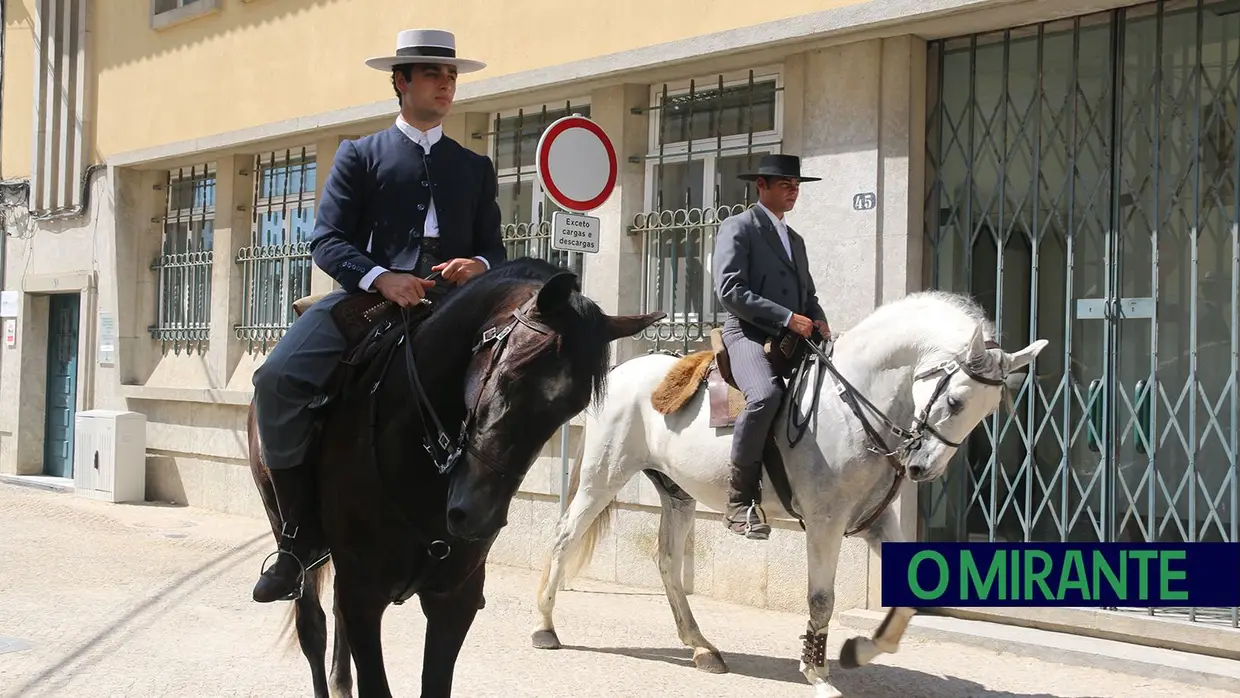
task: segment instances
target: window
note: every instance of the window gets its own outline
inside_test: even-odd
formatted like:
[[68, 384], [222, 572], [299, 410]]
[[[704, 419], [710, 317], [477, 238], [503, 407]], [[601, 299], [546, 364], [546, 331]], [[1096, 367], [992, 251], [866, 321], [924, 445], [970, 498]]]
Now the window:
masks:
[[547, 197], [537, 180], [535, 165], [535, 155], [539, 139], [549, 124], [563, 117], [574, 114], [590, 117], [590, 105], [584, 100], [574, 102], [570, 100], [561, 106], [545, 105], [531, 109], [518, 109], [493, 115], [492, 131], [489, 135], [489, 148], [498, 172], [498, 197], [505, 241], [509, 258], [532, 256], [542, 258], [582, 274], [583, 258], [581, 253], [553, 250], [550, 245], [551, 235], [550, 225], [554, 212], [562, 210]]
[[242, 267], [243, 289], [242, 321], [236, 328], [238, 338], [249, 341], [249, 351], [266, 352], [282, 335], [295, 318], [292, 303], [299, 298], [310, 294], [312, 264], [309, 245], [315, 222], [315, 198], [317, 182], [317, 166], [314, 148], [304, 148], [264, 154], [255, 158], [251, 235], [250, 245], [239, 250], [235, 261]]
[[220, 7], [220, 0], [150, 0], [150, 24], [153, 29], [161, 29], [211, 13], [218, 11]]
[[727, 216], [744, 211], [757, 200], [756, 186], [737, 179], [739, 173], [755, 168], [762, 154], [779, 152], [782, 133], [782, 81], [778, 68], [656, 86], [651, 94], [646, 180], [647, 212], [640, 217], [634, 231], [643, 234], [646, 264], [643, 306], [647, 312], [661, 310], [669, 314], [666, 322], [685, 326], [685, 341], [700, 340], [721, 321], [723, 310], [714, 293], [710, 262], [717, 226]]
[[211, 280], [213, 257], [213, 235], [216, 187], [215, 165], [203, 165], [169, 172], [165, 187], [166, 205], [163, 223], [161, 252], [151, 266], [157, 277], [157, 315], [155, 324], [149, 328], [153, 338], [162, 342], [165, 351], [170, 344], [177, 353], [203, 349], [209, 337]]

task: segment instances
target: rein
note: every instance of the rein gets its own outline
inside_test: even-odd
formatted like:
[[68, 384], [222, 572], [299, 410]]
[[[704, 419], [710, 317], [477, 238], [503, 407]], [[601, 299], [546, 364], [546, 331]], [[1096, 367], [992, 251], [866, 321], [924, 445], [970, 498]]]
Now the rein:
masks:
[[[405, 348], [407, 378], [417, 394], [424, 431], [424, 447], [431, 457], [440, 475], [447, 475], [453, 470], [461, 455], [467, 451], [498, 475], [509, 479], [518, 478], [517, 474], [507, 469], [480, 451], [468, 438], [470, 429], [476, 416], [486, 384], [490, 380], [502, 354], [508, 337], [517, 324], [521, 324], [541, 334], [551, 334], [555, 331], [545, 324], [529, 317], [529, 312], [538, 298], [533, 296], [521, 306], [512, 311], [513, 319], [502, 326], [496, 325], [485, 330], [479, 342], [472, 347], [470, 355], [476, 355], [489, 345], [494, 344], [489, 364], [481, 379], [475, 400], [462, 421], [455, 442], [449, 437], [421, 382], [414, 359], [411, 346], [408, 310], [402, 307], [404, 334], [399, 341]], [[433, 423], [435, 438], [431, 436], [432, 430], [426, 419], [428, 413]], [[437, 445], [441, 453], [435, 451]]]
[[[795, 447], [804, 436], [811, 418], [817, 411], [825, 374], [819, 371], [816, 378], [811, 406], [803, 421], [798, 419], [795, 407], [805, 387], [804, 378], [810, 364], [820, 362], [833, 376], [837, 384], [836, 392], [859, 420], [870, 442], [867, 451], [885, 457], [895, 473], [895, 477], [882, 502], [861, 521], [846, 532], [845, 536], [853, 536], [871, 526], [893, 501], [908, 471], [902, 458], [920, 445], [927, 431], [949, 447], [958, 448], [962, 443], [948, 440], [928, 421], [930, 410], [944, 392], [953, 374], [960, 370], [975, 381], [988, 385], [1003, 386], [1005, 381], [980, 375], [953, 358], [914, 375], [914, 381], [942, 372], [934, 391], [917, 418], [917, 424], [910, 430], [898, 425], [854, 387], [836, 368], [830, 358], [835, 340], [827, 340], [819, 344], [807, 338], [798, 337], [812, 351], [803, 357], [793, 382], [788, 412], [787, 433], [791, 448]], [[865, 415], [865, 410], [870, 411], [892, 433], [902, 440], [895, 449], [890, 448], [884, 438]], [[1000, 348], [997, 343], [987, 340], [985, 345], [987, 349]]]

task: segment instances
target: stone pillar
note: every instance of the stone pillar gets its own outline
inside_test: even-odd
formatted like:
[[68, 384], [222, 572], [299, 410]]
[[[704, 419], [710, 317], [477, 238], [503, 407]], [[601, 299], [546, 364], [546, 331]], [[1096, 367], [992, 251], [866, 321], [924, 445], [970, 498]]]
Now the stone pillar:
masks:
[[222, 157], [216, 161], [216, 201], [213, 238], [210, 338], [208, 357], [208, 375], [211, 388], [224, 388], [246, 350], [243, 342], [236, 337], [235, 326], [241, 321], [244, 298], [244, 286], [241, 268], [236, 262], [238, 251], [249, 244], [251, 236], [253, 169], [253, 156], [243, 154]]
[[[648, 122], [649, 89], [646, 85], [628, 84], [594, 90], [591, 95], [591, 118], [601, 126], [613, 142], [618, 160], [617, 184], [610, 198], [590, 215], [600, 218], [600, 252], [585, 255], [583, 291], [610, 314], [632, 314], [640, 312], [642, 268], [643, 264], [641, 238], [627, 233], [634, 216], [644, 208], [644, 180]], [[618, 364], [634, 355], [634, 341], [623, 340], [613, 345], [613, 363]]]
[[[796, 209], [789, 216], [790, 223], [802, 231], [823, 306], [834, 329], [846, 330], [883, 303], [903, 296], [921, 286], [923, 148], [925, 45], [920, 39], [905, 36], [856, 42], [805, 54], [801, 149], [802, 169], [806, 174], [823, 177], [823, 181], [805, 185]], [[846, 541], [841, 556], [836, 613], [856, 606], [881, 607], [880, 560], [859, 541]], [[907, 539], [917, 539], [917, 487], [907, 484], [892, 505]], [[854, 210], [853, 199], [856, 194], [873, 194], [877, 205], [871, 210]], [[850, 561], [866, 560], [864, 579], [853, 579], [843, 571]]]

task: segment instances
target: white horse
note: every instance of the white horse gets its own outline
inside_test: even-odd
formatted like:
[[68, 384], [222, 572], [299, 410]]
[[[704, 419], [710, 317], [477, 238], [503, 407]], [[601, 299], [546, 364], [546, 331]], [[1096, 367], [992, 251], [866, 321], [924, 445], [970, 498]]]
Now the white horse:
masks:
[[[774, 429], [793, 495], [792, 506], [806, 529], [809, 621], [800, 668], [819, 698], [842, 695], [830, 684], [825, 656], [826, 635], [833, 612], [836, 568], [842, 539], [861, 530], [873, 551], [881, 554], [881, 542], [902, 540], [895, 516], [887, 507], [905, 473], [913, 482], [926, 482], [942, 476], [958, 446], [983, 419], [994, 413], [1024, 377], [1011, 375], [1031, 362], [1048, 343], [1042, 339], [1011, 355], [994, 344], [994, 327], [980, 307], [967, 296], [931, 291], [912, 294], [882, 306], [834, 342], [829, 364], [819, 350], [799, 381], [812, 387], [799, 396], [787, 389]], [[644, 471], [660, 493], [662, 504], [658, 565], [680, 638], [692, 651], [696, 668], [717, 674], [728, 671], [718, 650], [703, 636], [688, 605], [681, 574], [686, 537], [694, 521], [695, 499], [717, 511], [725, 510], [732, 430], [711, 428], [709, 401], [703, 388], [673, 414], [662, 414], [652, 406], [652, 394], [681, 358], [655, 354], [632, 359], [614, 368], [605, 397], [593, 414], [587, 414], [584, 437], [572, 475], [566, 507], [536, 595], [540, 619], [532, 638], [535, 648], [560, 648], [552, 618], [556, 591], [567, 570], [570, 576], [587, 564], [619, 490], [636, 474]], [[851, 638], [840, 653], [842, 666], [864, 665], [882, 652], [894, 652], [914, 609], [892, 608], [873, 638]], [[772, 517], [796, 517], [780, 504], [764, 467], [763, 507]], [[794, 431], [805, 430], [805, 437], [790, 447], [788, 409], [796, 408]]]

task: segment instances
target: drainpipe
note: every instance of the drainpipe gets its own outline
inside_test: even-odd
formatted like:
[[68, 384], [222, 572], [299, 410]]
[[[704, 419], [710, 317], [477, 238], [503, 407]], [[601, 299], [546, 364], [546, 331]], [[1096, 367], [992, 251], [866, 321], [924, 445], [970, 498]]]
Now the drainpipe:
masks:
[[[0, 0], [0, 162], [3, 162], [3, 148], [2, 144], [3, 124], [3, 112], [4, 80], [6, 71], [5, 54], [7, 27], [5, 20], [7, 0]], [[5, 277], [5, 268], [7, 264], [7, 232], [0, 228], [0, 289], [4, 289]]]

